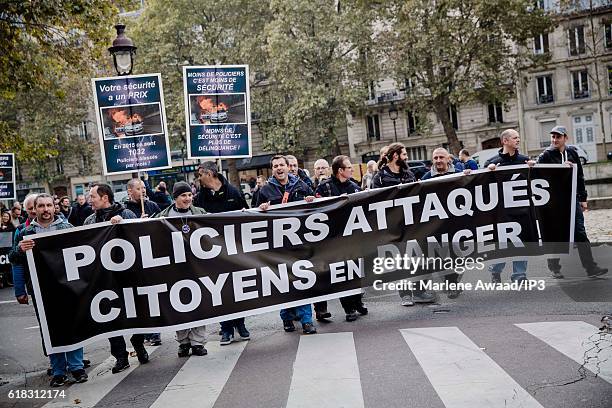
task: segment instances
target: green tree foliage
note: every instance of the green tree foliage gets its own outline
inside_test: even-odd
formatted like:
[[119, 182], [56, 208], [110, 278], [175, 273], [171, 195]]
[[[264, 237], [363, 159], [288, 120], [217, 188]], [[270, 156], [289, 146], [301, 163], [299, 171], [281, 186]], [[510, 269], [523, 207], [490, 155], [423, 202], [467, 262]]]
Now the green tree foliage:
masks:
[[26, 1], [5, 1], [0, 3], [0, 92], [0, 151], [16, 152], [18, 163], [36, 165], [38, 178], [44, 178], [48, 176], [43, 169], [50, 157], [56, 157], [62, 152], [69, 156], [73, 149], [81, 149], [75, 142], [63, 143], [69, 130], [85, 119], [90, 98], [84, 90], [90, 87], [88, 79], [92, 76], [95, 61], [111, 40], [111, 23], [117, 11], [113, 2], [102, 0], [30, 0]]
[[552, 21], [541, 9], [534, 9], [532, 0], [440, 0], [435, 2], [428, 0], [394, 0], [387, 2], [384, 29], [384, 47], [389, 59], [385, 61], [399, 85], [410, 79], [412, 86], [407, 91], [406, 107], [414, 111], [429, 112], [433, 110], [442, 124], [452, 151], [457, 154], [461, 147], [449, 115], [451, 104], [458, 105], [475, 101], [504, 103], [513, 95], [513, 85], [519, 71], [531, 56], [530, 46], [534, 36], [550, 30]]
[[268, 85], [254, 89], [255, 101], [253, 105], [260, 117], [259, 125], [263, 135], [265, 148], [274, 151], [289, 151], [299, 154], [305, 146], [305, 139], [314, 140], [319, 146], [319, 155], [340, 154], [336, 132], [337, 127], [346, 125], [346, 115], [363, 107], [367, 96], [367, 83], [374, 75], [376, 66], [373, 45], [375, 38], [372, 27], [376, 19], [375, 9], [370, 7], [369, 2], [314, 0], [306, 2], [271, 0], [272, 19], [266, 24], [265, 65], [258, 71], [267, 77]]

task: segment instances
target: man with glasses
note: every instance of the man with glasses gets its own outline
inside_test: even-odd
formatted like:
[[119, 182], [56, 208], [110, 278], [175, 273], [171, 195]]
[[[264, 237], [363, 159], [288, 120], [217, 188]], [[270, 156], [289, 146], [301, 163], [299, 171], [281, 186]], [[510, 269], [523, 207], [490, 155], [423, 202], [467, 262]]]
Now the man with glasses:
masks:
[[[563, 126], [555, 126], [551, 131], [551, 145], [539, 155], [537, 163], [556, 164], [562, 164], [564, 163], [577, 166], [577, 195], [575, 217], [574, 242], [577, 243], [579, 255], [582, 265], [590, 278], [596, 278], [607, 273], [607, 269], [598, 266], [593, 257], [589, 240], [586, 233], [583, 211], [587, 211], [587, 193], [585, 185], [583, 170], [577, 151], [573, 148], [566, 145], [568, 137], [566, 128]], [[552, 258], [548, 260], [548, 268], [552, 273], [554, 278], [561, 279], [564, 277], [561, 273], [561, 266], [558, 258]]]

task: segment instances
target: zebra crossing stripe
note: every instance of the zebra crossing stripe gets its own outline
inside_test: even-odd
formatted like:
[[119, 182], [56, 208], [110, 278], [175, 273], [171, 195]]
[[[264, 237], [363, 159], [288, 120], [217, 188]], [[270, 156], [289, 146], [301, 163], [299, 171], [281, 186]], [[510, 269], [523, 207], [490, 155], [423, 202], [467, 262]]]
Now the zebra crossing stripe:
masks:
[[[140, 366], [135, 358], [130, 358], [130, 367], [122, 372], [116, 374], [112, 374], [111, 370], [117, 360], [111, 356], [95, 367], [87, 374], [89, 378], [88, 382], [73, 385], [65, 389], [65, 398], [58, 398], [44, 405], [43, 408], [55, 408], [59, 407], [82, 408], [89, 408], [93, 407], [100, 401], [114, 388], [133, 371]], [[158, 346], [146, 347], [150, 356], [160, 347]]]
[[311, 336], [302, 336], [299, 343], [286, 408], [311, 407], [325, 408], [348, 407], [355, 408], [364, 407], [360, 376], [352, 331], [339, 333], [318, 334]]
[[456, 327], [436, 327], [432, 328], [401, 329], [400, 331], [446, 408], [488, 408], [511, 407], [542, 408], [541, 404], [526, 391], [509, 375], [464, 334]]
[[557, 321], [553, 322], [545, 322], [518, 324], [515, 325], [549, 345], [555, 349], [592, 372], [607, 382], [612, 384], [612, 335], [608, 334], [600, 335], [597, 327], [582, 321]]
[[191, 356], [168, 384], [164, 390], [150, 408], [187, 407], [196, 407], [200, 408], [213, 407], [216, 401], [235, 366], [247, 343], [245, 341], [233, 343], [226, 346], [221, 346], [219, 341], [206, 343], [208, 352], [207, 356]]

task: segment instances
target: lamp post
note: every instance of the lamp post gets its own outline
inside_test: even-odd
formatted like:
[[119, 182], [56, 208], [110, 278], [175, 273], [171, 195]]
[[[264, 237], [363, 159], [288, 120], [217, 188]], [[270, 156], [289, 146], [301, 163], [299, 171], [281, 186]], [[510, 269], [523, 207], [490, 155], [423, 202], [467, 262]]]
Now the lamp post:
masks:
[[134, 57], [136, 52], [137, 47], [136, 47], [131, 39], [125, 35], [125, 30], [126, 26], [123, 24], [116, 24], [115, 28], [117, 32], [117, 36], [113, 41], [112, 46], [108, 48], [109, 51], [113, 57], [114, 66], [119, 76], [128, 75], [132, 73]]
[[392, 100], [389, 110], [389, 116], [392, 121], [393, 121], [394, 133], [394, 141], [397, 142], [396, 119], [397, 121], [398, 117], [398, 110], [394, 102]]

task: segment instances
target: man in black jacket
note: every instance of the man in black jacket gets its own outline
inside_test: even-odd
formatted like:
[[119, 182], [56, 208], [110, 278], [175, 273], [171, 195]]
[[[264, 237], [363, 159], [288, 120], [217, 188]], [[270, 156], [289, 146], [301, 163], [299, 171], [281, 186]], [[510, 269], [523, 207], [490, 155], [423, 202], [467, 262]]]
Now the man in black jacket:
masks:
[[[351, 180], [353, 169], [349, 156], [341, 155], [334, 158], [332, 162], [332, 176], [321, 181], [318, 186], [315, 195], [318, 197], [326, 197], [339, 196], [343, 194], [352, 194], [361, 191], [360, 187], [356, 183]], [[356, 321], [358, 311], [360, 315], [368, 315], [368, 310], [364, 305], [362, 301], [362, 294], [358, 294], [340, 298], [341, 304], [346, 314], [346, 321]], [[315, 305], [315, 311], [317, 315], [321, 313], [316, 309], [323, 310], [331, 317], [331, 314], [327, 310], [327, 302], [317, 302]], [[321, 319], [318, 316], [317, 321]]]
[[[372, 182], [372, 189], [414, 182], [415, 178], [413, 174], [408, 168], [406, 161], [407, 157], [407, 152], [405, 146], [400, 143], [392, 143], [385, 150], [381, 149], [381, 158], [378, 164], [379, 171], [374, 175]], [[422, 290], [418, 290], [408, 291], [399, 291], [402, 306], [412, 306], [416, 303], [431, 303], [436, 301], [436, 296], [432, 293]]]
[[[312, 190], [301, 180], [289, 172], [289, 162], [285, 156], [277, 155], [271, 158], [271, 165], [273, 176], [269, 178], [268, 182], [261, 190], [259, 195], [257, 204], [260, 210], [267, 211], [270, 205], [304, 200], [311, 203], [314, 199]], [[312, 322], [312, 309], [310, 304], [280, 310], [280, 316], [283, 321], [283, 325], [285, 332], [295, 332], [294, 319], [299, 318], [302, 324], [303, 334], [316, 334], [316, 329]]]
[[[580, 260], [589, 277], [594, 278], [605, 274], [609, 271], [605, 268], [599, 267], [593, 258], [589, 240], [587, 236], [584, 221], [583, 211], [587, 211], [587, 194], [582, 166], [578, 154], [576, 150], [566, 145], [568, 137], [565, 126], [555, 126], [551, 131], [551, 145], [539, 155], [537, 163], [556, 164], [568, 163], [577, 166], [577, 196], [575, 216], [574, 242], [577, 243]], [[564, 278], [560, 272], [561, 266], [558, 258], [548, 259], [548, 267], [555, 278]]]
[[76, 199], [76, 203], [73, 207], [72, 211], [68, 220], [71, 225], [75, 226], [82, 226], [86, 218], [93, 213], [92, 207], [88, 204], [84, 194], [79, 194]]
[[[194, 199], [195, 206], [202, 208], [209, 213], [216, 213], [246, 209], [248, 205], [240, 191], [228, 182], [223, 175], [219, 174], [216, 163], [211, 161], [208, 161], [201, 164], [198, 169], [198, 175], [201, 187], [199, 192]], [[245, 318], [244, 317], [222, 322], [221, 323], [221, 337], [220, 345], [228, 345], [234, 340], [234, 328], [236, 328], [241, 340], [250, 340], [250, 334], [245, 325]]]
[[239, 210], [249, 207], [241, 192], [227, 181], [223, 175], [219, 173], [215, 162], [208, 161], [201, 164], [198, 169], [198, 177], [201, 186], [199, 192], [194, 199], [194, 205], [203, 209], [209, 213], [216, 213], [228, 211]]
[[[497, 155], [486, 161], [483, 167], [493, 171], [500, 166], [516, 165], [525, 164], [533, 165], [535, 163], [529, 160], [529, 157], [520, 154], [518, 150], [520, 143], [520, 136], [516, 130], [512, 129], [507, 129], [501, 133], [500, 137], [503, 147], [499, 150]], [[527, 260], [513, 260], [512, 265], [513, 271], [511, 277], [511, 281], [522, 281], [526, 279], [527, 265]], [[501, 283], [501, 273], [505, 266], [505, 262], [489, 265], [489, 271], [491, 274], [491, 279], [493, 283]]]
[[[143, 181], [138, 178], [131, 178], [127, 184], [128, 200], [125, 204], [126, 208], [131, 211], [139, 218], [148, 218], [161, 211], [158, 205], [154, 202], [148, 199], [145, 195], [145, 185]], [[143, 205], [144, 207], [144, 213], [143, 210]]]
[[286, 155], [289, 165], [289, 172], [295, 176], [299, 177], [309, 188], [314, 189], [314, 185], [312, 181], [308, 176], [304, 170], [299, 168], [298, 161], [296, 157], [292, 155]]

